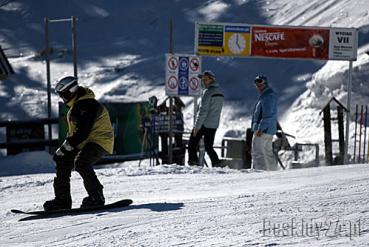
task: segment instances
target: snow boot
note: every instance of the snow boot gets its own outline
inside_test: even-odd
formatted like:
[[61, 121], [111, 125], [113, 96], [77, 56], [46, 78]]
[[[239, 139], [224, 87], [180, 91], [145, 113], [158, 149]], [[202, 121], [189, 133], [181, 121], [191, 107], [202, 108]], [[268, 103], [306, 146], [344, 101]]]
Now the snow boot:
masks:
[[54, 199], [47, 201], [43, 204], [44, 210], [47, 211], [56, 210], [71, 209], [72, 207], [72, 202], [71, 197], [67, 198], [69, 197], [64, 198], [56, 197]]
[[191, 166], [199, 166], [199, 161], [188, 161], [188, 165]]
[[89, 196], [84, 198], [80, 207], [83, 208], [93, 207], [102, 206], [105, 204], [105, 199], [103, 193], [103, 189], [99, 190], [95, 193], [90, 195]]
[[53, 183], [55, 198], [51, 200], [45, 202], [43, 206], [45, 211], [56, 210], [67, 209], [71, 209], [72, 205], [72, 201], [70, 191], [70, 186], [69, 177], [58, 176], [54, 178], [54, 183]]

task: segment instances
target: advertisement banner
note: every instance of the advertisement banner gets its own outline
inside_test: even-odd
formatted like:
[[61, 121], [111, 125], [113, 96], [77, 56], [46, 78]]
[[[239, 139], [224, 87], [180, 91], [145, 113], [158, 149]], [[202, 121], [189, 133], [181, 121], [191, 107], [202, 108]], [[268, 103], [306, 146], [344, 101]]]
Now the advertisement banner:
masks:
[[223, 49], [224, 43], [224, 25], [220, 24], [198, 24], [197, 29], [196, 29], [198, 32], [196, 36], [197, 40], [197, 46], [196, 53], [199, 55], [214, 55], [219, 56], [224, 54], [224, 47]]
[[171, 96], [199, 96], [201, 92], [201, 82], [198, 76], [201, 72], [201, 58], [197, 56], [191, 55], [166, 54], [166, 84], [165, 82], [166, 95]]
[[225, 28], [225, 43], [224, 52], [226, 56], [249, 56], [250, 54], [250, 26], [246, 25], [226, 25]]
[[216, 56], [266, 57], [283, 58], [316, 59], [323, 60], [348, 60], [353, 61], [357, 59], [357, 49], [358, 43], [357, 30], [352, 28], [308, 27], [278, 26], [255, 25], [224, 23], [196, 23], [195, 30], [195, 53], [199, 55]]
[[275, 27], [253, 26], [252, 31], [252, 47], [251, 52], [252, 56], [269, 57], [292, 58], [309, 58], [326, 60], [328, 59], [329, 43], [329, 29], [307, 29]]
[[239, 24], [226, 24], [228, 23], [206, 24], [198, 23], [197, 32], [196, 53], [200, 55], [221, 56], [250, 56], [250, 45], [251, 41], [250, 34], [251, 34], [249, 25]]

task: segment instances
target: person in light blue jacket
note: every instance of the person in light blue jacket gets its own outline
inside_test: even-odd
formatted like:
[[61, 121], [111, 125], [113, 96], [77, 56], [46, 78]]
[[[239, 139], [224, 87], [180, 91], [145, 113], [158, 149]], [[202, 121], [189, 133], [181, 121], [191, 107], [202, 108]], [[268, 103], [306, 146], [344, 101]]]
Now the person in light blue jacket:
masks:
[[221, 164], [217, 154], [214, 149], [213, 146], [215, 135], [219, 124], [224, 98], [224, 96], [215, 80], [215, 76], [213, 72], [209, 71], [204, 71], [199, 77], [202, 81], [205, 88], [202, 95], [201, 100], [196, 116], [195, 124], [191, 134], [188, 146], [189, 158], [188, 165], [198, 165], [199, 163], [197, 153], [197, 147], [202, 136], [204, 136], [204, 140], [205, 150], [209, 156], [211, 160], [213, 166], [217, 166]]
[[273, 136], [277, 131], [277, 103], [278, 99], [277, 95], [272, 88], [269, 87], [267, 77], [259, 74], [254, 81], [257, 90], [261, 93], [254, 107], [251, 126], [253, 132], [252, 149], [251, 153], [252, 159], [252, 168], [260, 170], [276, 170], [278, 169], [276, 160], [273, 151], [272, 140], [273, 142]]

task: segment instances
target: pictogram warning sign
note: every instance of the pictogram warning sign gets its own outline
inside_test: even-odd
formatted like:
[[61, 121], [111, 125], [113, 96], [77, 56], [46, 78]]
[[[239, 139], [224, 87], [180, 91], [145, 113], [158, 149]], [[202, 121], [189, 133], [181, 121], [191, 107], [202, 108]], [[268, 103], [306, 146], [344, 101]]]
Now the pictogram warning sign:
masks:
[[190, 62], [190, 69], [194, 72], [199, 72], [200, 64], [199, 59], [195, 57], [191, 59]]
[[178, 81], [176, 77], [174, 76], [170, 76], [167, 81], [167, 86], [171, 89], [176, 89], [178, 86]]
[[171, 96], [200, 96], [201, 85], [198, 76], [201, 72], [201, 57], [193, 55], [171, 54], [166, 54], [166, 81], [165, 85], [166, 89], [166, 95]]
[[199, 89], [200, 82], [199, 78], [195, 77], [192, 77], [190, 80], [190, 81], [189, 85], [191, 89], [195, 91]]
[[172, 70], [176, 70], [178, 67], [178, 58], [173, 56], [169, 58], [168, 61], [168, 68]]

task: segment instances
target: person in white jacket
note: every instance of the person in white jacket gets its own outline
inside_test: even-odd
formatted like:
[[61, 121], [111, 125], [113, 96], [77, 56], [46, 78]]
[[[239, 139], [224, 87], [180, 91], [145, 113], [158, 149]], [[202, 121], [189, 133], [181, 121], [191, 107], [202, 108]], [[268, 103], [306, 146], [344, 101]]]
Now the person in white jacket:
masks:
[[220, 163], [218, 156], [213, 147], [215, 135], [219, 125], [220, 117], [223, 105], [224, 96], [215, 80], [215, 76], [213, 72], [209, 71], [204, 71], [199, 77], [202, 81], [205, 89], [201, 98], [201, 102], [198, 109], [196, 116], [195, 124], [191, 134], [188, 147], [189, 158], [188, 165], [198, 165], [197, 147], [202, 136], [204, 136], [205, 151], [206, 151], [210, 158], [213, 166], [219, 165]]

